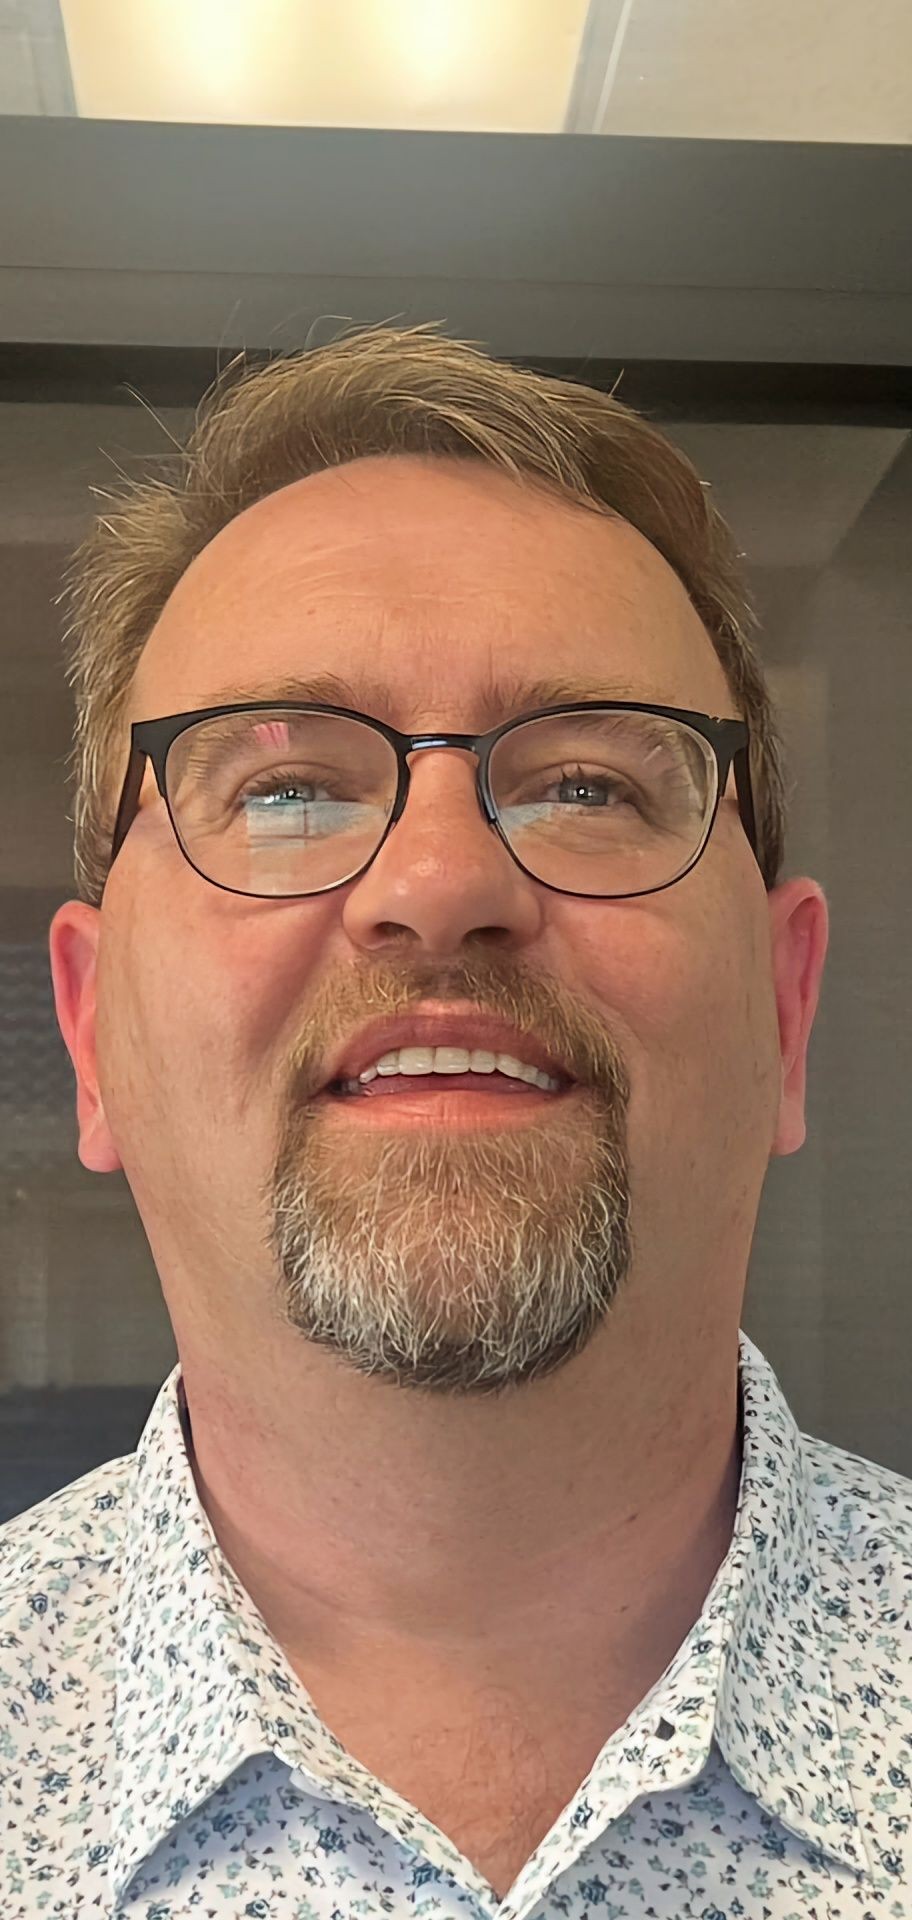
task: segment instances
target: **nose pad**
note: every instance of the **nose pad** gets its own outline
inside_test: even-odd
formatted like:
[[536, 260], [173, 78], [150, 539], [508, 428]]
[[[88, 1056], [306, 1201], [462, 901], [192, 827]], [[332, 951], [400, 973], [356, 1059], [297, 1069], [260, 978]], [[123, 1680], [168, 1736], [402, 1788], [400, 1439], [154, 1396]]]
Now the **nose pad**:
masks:
[[410, 775], [409, 786], [402, 817], [407, 809], [416, 780], [416, 766], [412, 763], [420, 756], [430, 754], [458, 755], [465, 759], [469, 776], [475, 791], [476, 803], [482, 818], [487, 822], [487, 817], [477, 777], [478, 755], [470, 749], [455, 746], [449, 747], [434, 746], [414, 749], [406, 756]]

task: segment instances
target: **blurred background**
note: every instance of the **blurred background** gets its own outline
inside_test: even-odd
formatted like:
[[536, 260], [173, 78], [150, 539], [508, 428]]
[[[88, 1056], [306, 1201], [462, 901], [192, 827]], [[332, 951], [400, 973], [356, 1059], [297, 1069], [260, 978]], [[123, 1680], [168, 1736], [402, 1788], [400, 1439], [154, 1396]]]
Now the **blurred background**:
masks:
[[0, 1186], [0, 1520], [22, 1511], [107, 1458], [131, 1451], [176, 1352], [147, 1243], [123, 1175], [89, 1175], [76, 1158], [75, 1079], [55, 1020], [46, 935], [53, 912], [74, 891], [67, 759], [73, 722], [57, 603], [64, 563], [119, 474], [152, 471], [225, 359], [317, 345], [351, 323], [435, 321], [506, 359], [616, 390], [655, 419], [692, 457], [740, 537], [763, 622], [762, 653], [785, 726], [792, 798], [784, 875], [812, 874], [830, 906], [830, 947], [809, 1059], [807, 1142], [798, 1155], [770, 1162], [752, 1257], [743, 1326], [774, 1364], [802, 1428], [912, 1475], [912, 1208], [906, 1158], [912, 1139], [912, 447], [912, 12], [903, 0], [718, 0], [178, 0], [0, 0]]

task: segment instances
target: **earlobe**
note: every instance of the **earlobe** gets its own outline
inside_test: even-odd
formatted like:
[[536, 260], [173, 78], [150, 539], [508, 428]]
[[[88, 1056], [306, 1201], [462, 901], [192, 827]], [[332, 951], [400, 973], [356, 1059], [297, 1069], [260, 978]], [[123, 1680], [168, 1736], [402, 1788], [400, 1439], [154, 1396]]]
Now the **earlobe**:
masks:
[[120, 1170], [122, 1166], [108, 1128], [97, 1080], [96, 1045], [96, 975], [101, 923], [101, 911], [74, 899], [65, 903], [54, 916], [49, 929], [49, 957], [58, 1024], [73, 1065], [77, 1082], [78, 1151], [81, 1162], [89, 1171], [104, 1172]]

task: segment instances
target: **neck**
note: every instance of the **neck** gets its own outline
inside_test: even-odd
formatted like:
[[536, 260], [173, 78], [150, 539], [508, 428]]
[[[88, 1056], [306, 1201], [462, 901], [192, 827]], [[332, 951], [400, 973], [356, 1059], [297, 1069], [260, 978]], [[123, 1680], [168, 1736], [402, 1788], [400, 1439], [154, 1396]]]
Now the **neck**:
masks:
[[638, 1341], [632, 1322], [623, 1341], [614, 1323], [561, 1374], [500, 1400], [475, 1403], [405, 1396], [369, 1380], [345, 1374], [323, 1353], [306, 1354], [307, 1376], [279, 1360], [261, 1399], [243, 1374], [217, 1374], [181, 1354], [193, 1439], [192, 1463], [199, 1497], [225, 1555], [293, 1665], [356, 1668], [359, 1655], [375, 1664], [378, 1644], [407, 1661], [426, 1660], [441, 1676], [512, 1670], [536, 1673], [544, 1690], [551, 1659], [556, 1686], [575, 1646], [633, 1690], [632, 1707], [658, 1677], [698, 1616], [731, 1537], [741, 1475], [737, 1327], [707, 1343], [704, 1328], [661, 1346], [653, 1330]]

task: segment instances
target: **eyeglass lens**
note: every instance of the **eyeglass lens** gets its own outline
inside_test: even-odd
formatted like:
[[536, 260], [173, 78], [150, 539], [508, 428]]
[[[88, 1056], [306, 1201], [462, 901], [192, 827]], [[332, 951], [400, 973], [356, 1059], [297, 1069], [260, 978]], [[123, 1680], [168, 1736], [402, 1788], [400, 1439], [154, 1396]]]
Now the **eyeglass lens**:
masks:
[[[393, 745], [367, 724], [334, 715], [278, 708], [213, 717], [184, 730], [171, 745], [166, 764], [166, 795], [177, 837], [189, 861], [201, 874], [223, 888], [260, 897], [295, 897], [328, 889], [361, 872], [379, 846], [395, 804], [398, 770]], [[703, 840], [716, 798], [717, 762], [709, 742], [685, 723], [657, 715], [593, 707], [584, 712], [531, 719], [502, 736], [493, 749], [489, 770], [491, 790], [505, 836], [525, 870], [562, 891], [623, 897], [666, 885], [691, 863]]]

